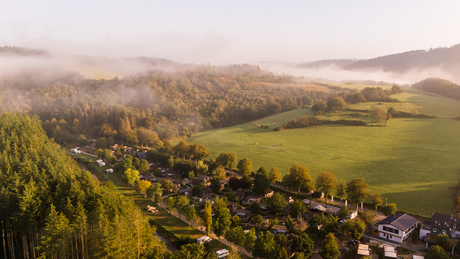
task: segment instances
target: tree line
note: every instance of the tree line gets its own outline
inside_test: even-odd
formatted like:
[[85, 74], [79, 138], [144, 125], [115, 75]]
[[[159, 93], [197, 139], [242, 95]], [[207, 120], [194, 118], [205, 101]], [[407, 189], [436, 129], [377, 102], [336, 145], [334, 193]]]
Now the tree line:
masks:
[[411, 87], [429, 92], [435, 93], [450, 98], [458, 100], [460, 100], [460, 86], [450, 81], [438, 78], [428, 78], [423, 80], [412, 85]]

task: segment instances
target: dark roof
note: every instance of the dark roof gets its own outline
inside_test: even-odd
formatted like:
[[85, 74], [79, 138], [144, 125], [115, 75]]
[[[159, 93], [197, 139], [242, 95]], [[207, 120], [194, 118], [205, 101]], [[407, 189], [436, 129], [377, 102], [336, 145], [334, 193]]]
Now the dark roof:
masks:
[[143, 158], [144, 160], [147, 159], [146, 152], [138, 152], [137, 155], [138, 158], [142, 160]]
[[245, 215], [251, 212], [249, 210], [239, 209], [234, 209], [233, 212], [235, 214], [241, 214]]
[[460, 225], [460, 219], [455, 218], [450, 215], [446, 214], [438, 213], [433, 213], [431, 221], [431, 225], [434, 226], [444, 226], [450, 228], [451, 228], [455, 225], [457, 228], [457, 225]]
[[387, 224], [392, 225], [397, 228], [404, 231], [414, 225], [414, 224], [418, 223], [418, 220], [406, 214], [397, 213], [389, 216], [378, 223], [379, 224]]
[[421, 224], [426, 225], [431, 225], [431, 220], [425, 220], [421, 222], [423, 223]]

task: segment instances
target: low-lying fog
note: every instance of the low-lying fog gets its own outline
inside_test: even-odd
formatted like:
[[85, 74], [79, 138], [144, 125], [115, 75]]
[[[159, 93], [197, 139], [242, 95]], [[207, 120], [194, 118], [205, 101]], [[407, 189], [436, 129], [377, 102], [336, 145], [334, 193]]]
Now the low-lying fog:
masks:
[[[187, 67], [189, 68], [194, 66], [191, 64], [182, 64], [172, 61], [163, 59], [139, 57], [121, 58], [99, 57], [94, 57], [69, 54], [64, 54], [44, 53], [46, 54], [31, 56], [25, 56], [6, 54], [0, 55], [0, 77], [8, 77], [17, 75], [26, 72], [39, 72], [45, 79], [56, 75], [60, 72], [69, 71], [73, 71], [78, 73], [86, 78], [95, 79], [110, 79], [115, 77], [122, 78], [129, 75], [151, 70], [170, 70]], [[298, 68], [296, 63], [278, 62], [253, 62], [253, 64], [257, 64], [263, 69], [279, 74], [287, 74], [298, 77], [303, 77], [309, 80], [328, 82], [338, 82], [348, 80], [366, 80], [381, 81], [402, 84], [411, 84], [430, 77], [437, 77], [452, 81], [456, 83], [460, 83], [460, 75], [447, 72], [435, 67], [428, 69], [421, 70], [415, 69], [409, 72], [401, 73], [387, 72], [380, 70], [347, 70], [335, 65], [324, 66], [319, 68]]]

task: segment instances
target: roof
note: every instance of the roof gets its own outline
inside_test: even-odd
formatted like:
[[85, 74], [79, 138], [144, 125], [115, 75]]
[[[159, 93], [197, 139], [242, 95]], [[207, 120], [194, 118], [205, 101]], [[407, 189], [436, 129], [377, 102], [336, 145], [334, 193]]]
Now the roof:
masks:
[[248, 213], [250, 213], [250, 212], [249, 210], [239, 209], [234, 209], [233, 212], [234, 214], [245, 215]]
[[340, 208], [339, 208], [332, 206], [328, 206], [326, 212], [327, 213], [336, 213], [340, 212]]
[[369, 250], [367, 249], [358, 249], [357, 254], [360, 255], [369, 256]]
[[359, 244], [358, 247], [358, 249], [369, 249], [369, 245], [363, 244]]
[[391, 246], [384, 245], [383, 248], [384, 246], [384, 251], [387, 252], [395, 252], [395, 247]]
[[287, 227], [283, 225], [275, 225], [277, 224], [273, 225], [271, 229], [273, 230], [277, 230], [277, 232], [281, 232], [286, 231], [287, 233]]
[[146, 152], [138, 152], [137, 155], [138, 158], [142, 160], [143, 158], [144, 160], [147, 159]]
[[446, 214], [438, 213], [433, 213], [431, 221], [431, 225], [434, 226], [442, 226], [450, 228], [453, 228], [455, 225], [455, 228], [460, 227], [460, 219], [455, 218], [450, 215]]
[[418, 220], [406, 214], [397, 213], [389, 216], [378, 223], [379, 225], [384, 224], [392, 225], [393, 226], [399, 229], [404, 231], [412, 226], [417, 223], [418, 223]]
[[313, 209], [318, 210], [323, 212], [327, 210], [324, 206], [320, 205], [318, 205], [312, 208]]
[[397, 258], [397, 254], [394, 252], [384, 252], [384, 256], [387, 258]]

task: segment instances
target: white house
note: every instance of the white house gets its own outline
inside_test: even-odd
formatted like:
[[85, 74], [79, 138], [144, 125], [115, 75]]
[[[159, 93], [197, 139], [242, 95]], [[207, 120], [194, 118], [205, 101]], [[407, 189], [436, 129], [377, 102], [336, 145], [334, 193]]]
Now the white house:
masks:
[[399, 214], [394, 214], [389, 216], [381, 221], [377, 223], [377, 229], [374, 229], [372, 234], [381, 238], [384, 238], [392, 241], [401, 243], [408, 238], [413, 231], [416, 227], [418, 220], [406, 214], [401, 214], [397, 213]]
[[96, 161], [100, 167], [105, 166], [106, 165], [104, 161], [100, 159], [98, 160], [96, 160]]
[[113, 169], [108, 169], [107, 168], [106, 173], [113, 173]]

